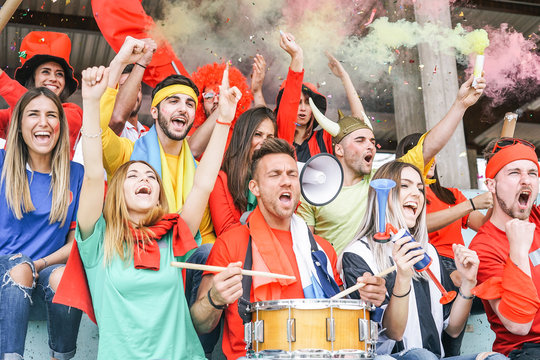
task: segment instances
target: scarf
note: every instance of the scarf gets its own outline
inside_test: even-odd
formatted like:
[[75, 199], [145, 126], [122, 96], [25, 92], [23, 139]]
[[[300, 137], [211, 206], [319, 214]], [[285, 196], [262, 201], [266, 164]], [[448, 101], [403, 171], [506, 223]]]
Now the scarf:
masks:
[[[76, 241], [73, 244], [63, 275], [52, 302], [64, 305], [77, 308], [85, 312], [92, 321], [97, 324], [87, 279]], [[156, 236], [161, 233], [160, 238], [173, 228], [173, 252], [175, 256], [184, 256], [189, 250], [198, 247], [186, 223], [180, 218], [178, 214], [166, 214], [162, 220], [152, 227], [150, 227]], [[150, 267], [143, 267], [153, 270], [159, 270], [159, 249], [155, 239], [155, 248], [152, 244], [149, 251], [149, 245], [145, 243], [145, 248], [143, 252], [135, 250], [134, 261], [136, 268], [143, 268], [136, 265]], [[137, 262], [137, 253], [143, 257]], [[151, 266], [155, 267], [156, 256], [157, 254], [157, 269]]]
[[150, 129], [146, 135], [135, 142], [133, 151], [129, 160], [143, 160], [149, 163], [157, 172], [161, 178], [163, 183], [163, 187], [167, 198], [170, 212], [178, 212], [182, 207], [188, 195], [192, 188], [195, 172], [197, 165], [193, 157], [186, 139], [183, 140], [181, 152], [178, 157], [176, 180], [176, 193], [173, 188], [172, 175], [170, 172], [164, 152], [157, 136], [156, 125]]
[[[158, 271], [160, 266], [160, 257], [159, 246], [156, 240], [159, 240], [172, 229], [173, 230], [172, 241], [173, 255], [178, 257], [187, 253], [188, 251], [197, 247], [197, 245], [187, 225], [176, 212], [171, 214], [165, 214], [161, 220], [147, 228], [154, 234], [149, 241], [137, 240], [134, 249], [134, 267], [137, 269], [146, 269]], [[131, 228], [131, 232], [135, 239], [143, 239], [143, 233], [138, 229]]]
[[[252, 239], [253, 270], [285, 274], [294, 276], [294, 270], [281, 244], [266, 222], [258, 206], [249, 217], [249, 228]], [[293, 242], [293, 248], [299, 271], [301, 284], [305, 298], [326, 298], [311, 254], [311, 246], [308, 233], [309, 229], [302, 219], [293, 214], [291, 221], [291, 231]], [[254, 301], [262, 301], [280, 299], [282, 288], [293, 284], [298, 280], [253, 277]], [[334, 274], [329, 260], [326, 264], [328, 274]], [[322, 251], [318, 244], [318, 248]]]

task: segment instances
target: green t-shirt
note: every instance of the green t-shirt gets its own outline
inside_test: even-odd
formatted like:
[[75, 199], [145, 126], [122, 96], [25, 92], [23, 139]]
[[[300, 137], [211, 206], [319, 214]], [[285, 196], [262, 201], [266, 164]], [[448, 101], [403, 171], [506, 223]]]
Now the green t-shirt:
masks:
[[76, 232], [76, 238], [88, 281], [99, 330], [98, 359], [179, 359], [205, 359], [203, 350], [191, 320], [188, 306], [185, 297], [181, 269], [170, 266], [170, 261], [185, 261], [189, 253], [183, 257], [174, 257], [172, 249], [172, 237], [170, 231], [158, 242], [160, 249], [160, 267], [159, 271], [135, 269], [132, 258], [128, 263], [123, 261], [116, 255], [108, 266], [104, 266], [103, 242], [106, 223], [103, 217], [99, 218], [91, 236], [82, 242], [78, 226]]
[[337, 197], [331, 202], [324, 206], [315, 206], [308, 203], [302, 198], [301, 203], [297, 210], [297, 214], [304, 219], [308, 226], [314, 226], [316, 234], [324, 238], [331, 243], [337, 254], [340, 254], [355, 236], [358, 230], [365, 213], [367, 204], [367, 197], [371, 178], [376, 171], [374, 168], [370, 175], [365, 177], [359, 182], [351, 186], [343, 187]]
[[[351, 241], [357, 233], [361, 224], [366, 211], [369, 188], [369, 184], [377, 169], [372, 169], [371, 173], [363, 177], [361, 181], [351, 186], [343, 187], [337, 197], [330, 203], [324, 206], [315, 206], [311, 205], [302, 197], [301, 203], [297, 210], [297, 214], [304, 219], [308, 226], [314, 226], [314, 233], [324, 238], [332, 244], [335, 249], [337, 254], [340, 254]], [[404, 162], [414, 165], [423, 172], [425, 179], [433, 161], [433, 158], [426, 164], [424, 163], [423, 152], [423, 145], [427, 132], [419, 140], [416, 146], [414, 147], [398, 160]]]

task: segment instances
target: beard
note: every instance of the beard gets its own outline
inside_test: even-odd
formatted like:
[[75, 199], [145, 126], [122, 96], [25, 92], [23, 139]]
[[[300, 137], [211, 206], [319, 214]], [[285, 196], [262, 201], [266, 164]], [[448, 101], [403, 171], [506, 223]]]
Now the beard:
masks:
[[496, 199], [502, 211], [506, 214], [512, 218], [515, 218], [521, 220], [525, 220], [529, 219], [532, 207], [532, 203], [527, 209], [513, 209], [509, 206], [508, 206], [504, 200], [499, 197], [497, 193], [496, 194]]
[[186, 137], [190, 130], [193, 125], [194, 122], [192, 120], [191, 122], [182, 133], [178, 134], [176, 134], [170, 131], [168, 127], [169, 123], [169, 121], [163, 117], [161, 113], [158, 113], [158, 123], [163, 132], [166, 136], [172, 140], [178, 141], [182, 141]]

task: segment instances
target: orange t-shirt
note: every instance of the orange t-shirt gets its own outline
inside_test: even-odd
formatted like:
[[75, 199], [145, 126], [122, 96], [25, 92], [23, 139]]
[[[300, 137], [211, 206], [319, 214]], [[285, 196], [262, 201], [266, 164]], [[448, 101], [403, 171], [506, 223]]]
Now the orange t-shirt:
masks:
[[[246, 255], [249, 237], [249, 230], [245, 224], [231, 229], [218, 237], [207, 260], [207, 264], [218, 266], [226, 266], [232, 262], [240, 261], [244, 262]], [[235, 359], [246, 355], [244, 336], [244, 328], [243, 323], [238, 313], [238, 301], [229, 305], [225, 311], [225, 323], [224, 327], [222, 348], [224, 353], [228, 359]], [[300, 274], [292, 246], [292, 237], [291, 232], [271, 229], [280, 242], [284, 251], [294, 270], [294, 274], [297, 280], [296, 282], [282, 289], [282, 299], [299, 299], [304, 298], [303, 289], [300, 280]], [[336, 268], [337, 258], [335, 251], [329, 242], [319, 236], [314, 235], [316, 241], [324, 251], [328, 257], [334, 273], [334, 278], [340, 287], [342, 283]], [[250, 301], [254, 301], [252, 288]]]

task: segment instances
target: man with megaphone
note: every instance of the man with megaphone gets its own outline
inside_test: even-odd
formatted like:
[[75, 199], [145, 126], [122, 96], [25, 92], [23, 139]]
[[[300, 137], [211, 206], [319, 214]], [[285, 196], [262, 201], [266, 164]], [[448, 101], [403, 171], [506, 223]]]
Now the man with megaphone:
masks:
[[[344, 173], [343, 188], [335, 200], [324, 206], [314, 206], [302, 201], [297, 213], [302, 217], [315, 233], [327, 239], [334, 247], [339, 254], [348, 242], [353, 238], [366, 211], [369, 182], [375, 171], [373, 164], [376, 152], [376, 142], [374, 132], [369, 119], [365, 115], [361, 118], [351, 116], [341, 117], [337, 123], [329, 119], [310, 101], [313, 114], [321, 126], [333, 136], [334, 154], [342, 165]], [[455, 101], [445, 117], [419, 140], [418, 145], [403, 156], [400, 160], [414, 165], [423, 171], [425, 178], [435, 156], [449, 140], [461, 120], [466, 109], [478, 101], [486, 85], [484, 78], [479, 78], [476, 88], [472, 86], [473, 76], [460, 87]]]
[[[249, 321], [245, 303], [251, 301], [263, 301], [285, 299], [320, 298], [328, 298], [338, 293], [342, 282], [336, 269], [337, 256], [335, 251], [327, 241], [320, 237], [311, 234], [305, 222], [294, 213], [300, 198], [299, 172], [292, 147], [283, 139], [268, 139], [253, 155], [251, 170], [254, 178], [249, 182], [249, 189], [257, 198], [257, 206], [249, 218], [247, 224], [236, 227], [220, 235], [214, 245], [207, 261], [207, 265], [228, 266], [226, 270], [216, 274], [205, 272], [199, 289], [198, 298], [191, 308], [191, 313], [194, 325], [199, 333], [209, 332], [217, 325], [224, 310], [225, 322], [223, 334], [223, 351], [228, 359], [235, 359], [246, 354], [243, 322]], [[284, 279], [242, 276], [242, 268], [276, 274], [292, 275], [296, 279]], [[373, 291], [370, 282], [364, 289]], [[379, 298], [384, 299], [384, 284], [383, 291]]]

